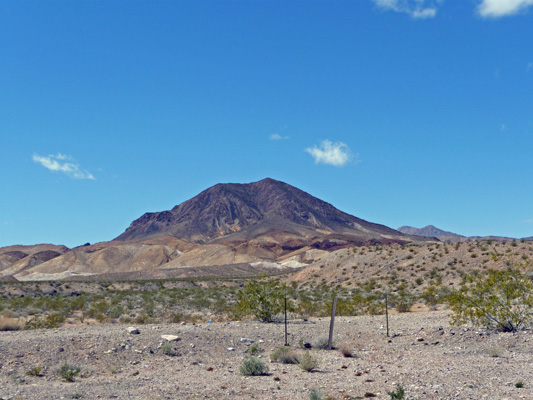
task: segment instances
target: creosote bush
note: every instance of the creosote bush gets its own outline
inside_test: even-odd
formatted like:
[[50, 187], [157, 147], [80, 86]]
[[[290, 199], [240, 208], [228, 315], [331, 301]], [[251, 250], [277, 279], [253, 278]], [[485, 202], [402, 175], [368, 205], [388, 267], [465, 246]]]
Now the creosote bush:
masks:
[[452, 312], [452, 324], [460, 324], [471, 323], [475, 326], [503, 332], [513, 332], [530, 327], [533, 317], [533, 283], [530, 278], [516, 270], [497, 271], [489, 270], [487, 275], [468, 276], [459, 291], [449, 295], [448, 300]]
[[239, 369], [240, 374], [246, 376], [256, 376], [265, 375], [268, 371], [268, 367], [264, 361], [256, 357], [251, 357], [244, 360]]
[[259, 320], [263, 322], [272, 322], [275, 316], [284, 310], [284, 287], [280, 287], [273, 281], [262, 281], [252, 280], [245, 285], [237, 294], [237, 298], [236, 305], [238, 312], [244, 315], [252, 314]]

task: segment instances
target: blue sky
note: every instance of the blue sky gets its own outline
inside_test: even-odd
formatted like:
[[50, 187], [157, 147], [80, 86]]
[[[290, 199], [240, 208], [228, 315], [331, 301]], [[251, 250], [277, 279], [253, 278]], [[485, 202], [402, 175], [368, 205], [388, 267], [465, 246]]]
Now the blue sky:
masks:
[[533, 235], [533, 0], [483, 0], [143, 1], [45, 1], [0, 0], [0, 245], [50, 243], [72, 246], [113, 239], [145, 212], [167, 210], [215, 184], [227, 182], [246, 183], [269, 177], [287, 182], [355, 216], [395, 228], [404, 225], [422, 227], [429, 224], [465, 235], [502, 235], [520, 238]]

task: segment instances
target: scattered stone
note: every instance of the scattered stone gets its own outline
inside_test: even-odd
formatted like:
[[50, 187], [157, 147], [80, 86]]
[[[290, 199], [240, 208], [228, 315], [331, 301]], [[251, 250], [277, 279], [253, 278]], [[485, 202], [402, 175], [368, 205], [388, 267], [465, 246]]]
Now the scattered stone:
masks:
[[178, 341], [182, 339], [181, 338], [175, 335], [161, 335], [161, 338], [167, 341], [168, 342]]
[[140, 334], [140, 332], [138, 328], [132, 327], [128, 327], [127, 330], [128, 333], [131, 334]]

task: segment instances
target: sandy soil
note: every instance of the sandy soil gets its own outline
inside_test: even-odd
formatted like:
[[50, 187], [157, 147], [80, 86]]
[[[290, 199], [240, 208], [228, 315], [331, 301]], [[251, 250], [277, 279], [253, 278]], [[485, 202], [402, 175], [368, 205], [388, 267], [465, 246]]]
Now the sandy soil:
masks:
[[[271, 351], [284, 343], [284, 325], [275, 323], [265, 324], [254, 321], [220, 323], [139, 325], [139, 334], [128, 333], [127, 326], [114, 324], [86, 326], [69, 326], [58, 329], [8, 332], [0, 332], [0, 399], [298, 399], [308, 399], [310, 390], [315, 388], [331, 399], [370, 398], [389, 399], [388, 393], [399, 383], [405, 388], [407, 399], [533, 399], [533, 332], [529, 331], [516, 334], [492, 334], [471, 328], [449, 326], [446, 312], [397, 314], [390, 317], [390, 338], [386, 337], [384, 316], [338, 317], [335, 323], [334, 339], [337, 346], [344, 342], [356, 349], [354, 358], [346, 358], [337, 350], [312, 350], [312, 354], [321, 362], [314, 372], [305, 372], [296, 365], [270, 363]], [[298, 348], [300, 342], [312, 342], [329, 331], [329, 318], [307, 320], [291, 320], [288, 326], [290, 347]], [[263, 351], [259, 354], [269, 366], [268, 376], [248, 377], [239, 374], [239, 367], [246, 355], [250, 340], [255, 340]], [[65, 362], [82, 370], [73, 383], [65, 382], [57, 372]], [[165, 355], [163, 343], [171, 343], [176, 356]], [[161, 335], [177, 335], [179, 341], [167, 342]], [[41, 376], [31, 376], [26, 373], [41, 366]], [[517, 382], [523, 382], [523, 388], [515, 387]]]

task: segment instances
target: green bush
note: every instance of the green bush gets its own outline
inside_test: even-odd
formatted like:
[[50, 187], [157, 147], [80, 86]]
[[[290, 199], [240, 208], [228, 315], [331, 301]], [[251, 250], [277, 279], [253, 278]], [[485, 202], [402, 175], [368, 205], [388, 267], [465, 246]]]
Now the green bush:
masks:
[[258, 343], [253, 343], [252, 342], [246, 351], [247, 354], [253, 355], [260, 352], [261, 350]]
[[261, 321], [266, 322], [272, 322], [275, 316], [284, 310], [284, 287], [279, 287], [275, 282], [271, 281], [260, 282], [256, 280], [252, 280], [245, 285], [237, 294], [236, 306], [239, 313], [246, 315], [251, 314]]
[[42, 370], [41, 366], [38, 366], [31, 369], [26, 372], [26, 375], [31, 376], [41, 376]]
[[66, 363], [65, 364], [61, 366], [60, 370], [58, 372], [59, 374], [65, 381], [70, 382], [74, 382], [75, 378], [81, 371], [82, 370], [78, 367], [72, 366]]
[[265, 375], [268, 371], [268, 367], [264, 361], [256, 357], [245, 358], [238, 371], [242, 374], [240, 375], [249, 376], [256, 376]]
[[397, 311], [397, 312], [401, 313], [410, 312], [411, 309], [414, 303], [414, 300], [408, 296], [399, 296], [395, 301], [395, 307]]
[[179, 356], [180, 354], [177, 348], [170, 343], [166, 343], [161, 346], [161, 350], [163, 354], [170, 356]]
[[531, 324], [533, 316], [533, 283], [527, 276], [515, 270], [499, 271], [490, 270], [487, 275], [472, 276], [466, 277], [465, 281], [459, 291], [449, 295], [448, 300], [452, 313], [452, 324], [460, 324], [471, 323], [476, 326], [504, 332], [513, 332], [527, 328]]
[[386, 392], [389, 394], [390, 398], [390, 400], [400, 400], [404, 399], [405, 393], [405, 391], [403, 387], [399, 385], [397, 385], [396, 388], [396, 390], [390, 392]]
[[25, 325], [25, 329], [34, 329], [53, 328], [57, 328], [63, 323], [65, 319], [65, 315], [60, 313], [53, 313], [44, 317], [38, 318], [33, 318], [27, 321]]

